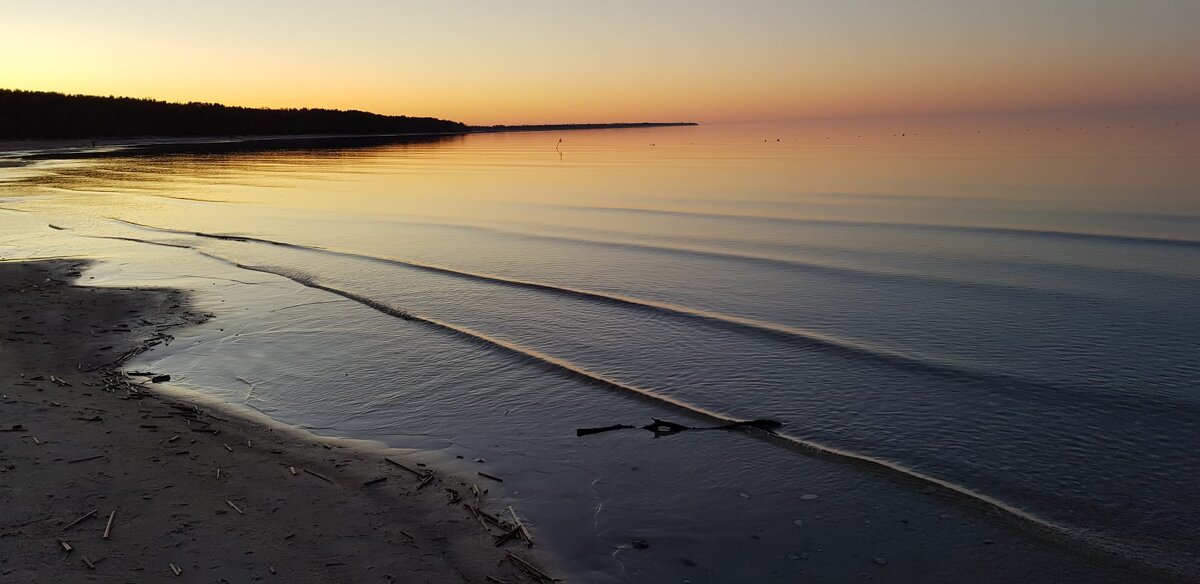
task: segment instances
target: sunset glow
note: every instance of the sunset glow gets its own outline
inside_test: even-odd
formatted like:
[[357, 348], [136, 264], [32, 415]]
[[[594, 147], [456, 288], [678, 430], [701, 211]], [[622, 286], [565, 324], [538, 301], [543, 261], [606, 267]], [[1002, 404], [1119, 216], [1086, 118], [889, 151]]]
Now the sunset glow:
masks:
[[743, 121], [920, 113], [1200, 105], [1200, 3], [1185, 1], [948, 2], [930, 0], [894, 3], [797, 1], [732, 3], [530, 2], [447, 5], [361, 0], [345, 4], [218, 1], [199, 4], [171, 1], [7, 3], [0, 14], [0, 87], [276, 107], [325, 107], [441, 117], [477, 124], [647, 120]]

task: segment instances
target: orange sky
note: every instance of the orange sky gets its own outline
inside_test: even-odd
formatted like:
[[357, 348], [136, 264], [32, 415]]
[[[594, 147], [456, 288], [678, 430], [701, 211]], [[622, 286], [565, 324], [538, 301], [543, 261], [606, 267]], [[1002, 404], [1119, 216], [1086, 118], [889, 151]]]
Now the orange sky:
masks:
[[1057, 0], [1053, 2], [946, 0], [871, 2], [810, 0], [725, 2], [675, 1], [414, 3], [376, 0], [338, 2], [217, 1], [0, 2], [0, 61], [0, 87], [278, 107], [328, 107], [441, 117], [479, 124], [583, 121], [692, 120], [706, 122], [922, 113], [1179, 105], [1200, 105], [1200, 1]]

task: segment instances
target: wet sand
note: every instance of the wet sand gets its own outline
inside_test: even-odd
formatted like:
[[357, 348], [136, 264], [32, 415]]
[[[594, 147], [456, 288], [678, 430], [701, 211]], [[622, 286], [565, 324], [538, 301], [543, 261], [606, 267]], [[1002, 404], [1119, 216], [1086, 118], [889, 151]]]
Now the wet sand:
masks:
[[[389, 464], [380, 452], [305, 439], [291, 432], [161, 393], [146, 378], [126, 376], [109, 368], [124, 354], [156, 342], [169, 343], [171, 327], [206, 318], [187, 311], [187, 297], [179, 291], [81, 287], [71, 283], [87, 263], [76, 259], [0, 264], [0, 440], [0, 582], [177, 582], [534, 582], [506, 554], [538, 562], [518, 537], [497, 548], [492, 539], [509, 525], [489, 527], [462, 505], [475, 499], [471, 484], [440, 473], [425, 481], [418, 466]], [[484, 494], [480, 507], [501, 509]]]

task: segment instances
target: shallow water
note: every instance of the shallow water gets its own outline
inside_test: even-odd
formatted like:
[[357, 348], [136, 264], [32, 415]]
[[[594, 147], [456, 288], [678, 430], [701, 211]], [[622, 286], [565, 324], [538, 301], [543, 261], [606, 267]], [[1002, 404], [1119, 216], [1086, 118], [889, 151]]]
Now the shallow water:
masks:
[[[11, 231], [2, 244], [25, 253], [100, 249], [114, 259], [93, 272], [99, 282], [159, 282], [190, 287], [218, 318], [147, 358], [184, 385], [323, 433], [416, 448], [468, 474], [478, 470], [506, 476], [505, 489], [573, 570], [595, 581], [787, 581], [799, 577], [845, 581], [947, 574], [996, 561], [996, 581], [1019, 576], [1005, 558], [1044, 558], [1066, 572], [1037, 572], [1039, 579], [1106, 571], [1085, 558], [1178, 575], [1200, 571], [1200, 458], [1194, 453], [1200, 431], [1200, 261], [1200, 128], [1193, 118], [1110, 118], [1068, 119], [1017, 117], [473, 135], [359, 148], [189, 153], [56, 160], [0, 169], [0, 206]], [[729, 418], [784, 421], [779, 438], [755, 432], [692, 432], [656, 439], [640, 429], [576, 438], [576, 427], [647, 423], [652, 416], [705, 427]], [[992, 546], [1013, 525], [1040, 526], [1031, 541]], [[987, 519], [962, 504], [974, 500], [995, 506]], [[652, 542], [647, 550], [628, 549], [634, 537]], [[1079, 565], [1053, 558], [1069, 547]], [[845, 455], [812, 457], [813, 445]]]

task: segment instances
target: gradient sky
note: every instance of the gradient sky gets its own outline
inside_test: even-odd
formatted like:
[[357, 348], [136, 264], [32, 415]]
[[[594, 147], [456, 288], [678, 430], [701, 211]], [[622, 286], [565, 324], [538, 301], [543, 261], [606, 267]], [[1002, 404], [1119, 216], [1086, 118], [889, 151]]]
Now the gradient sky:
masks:
[[925, 113], [1200, 105], [1200, 0], [1079, 0], [675, 1], [489, 1], [467, 2], [211, 0], [31, 1], [0, 0], [0, 87], [277, 107], [328, 107], [449, 118], [476, 124], [648, 120], [742, 121]]

